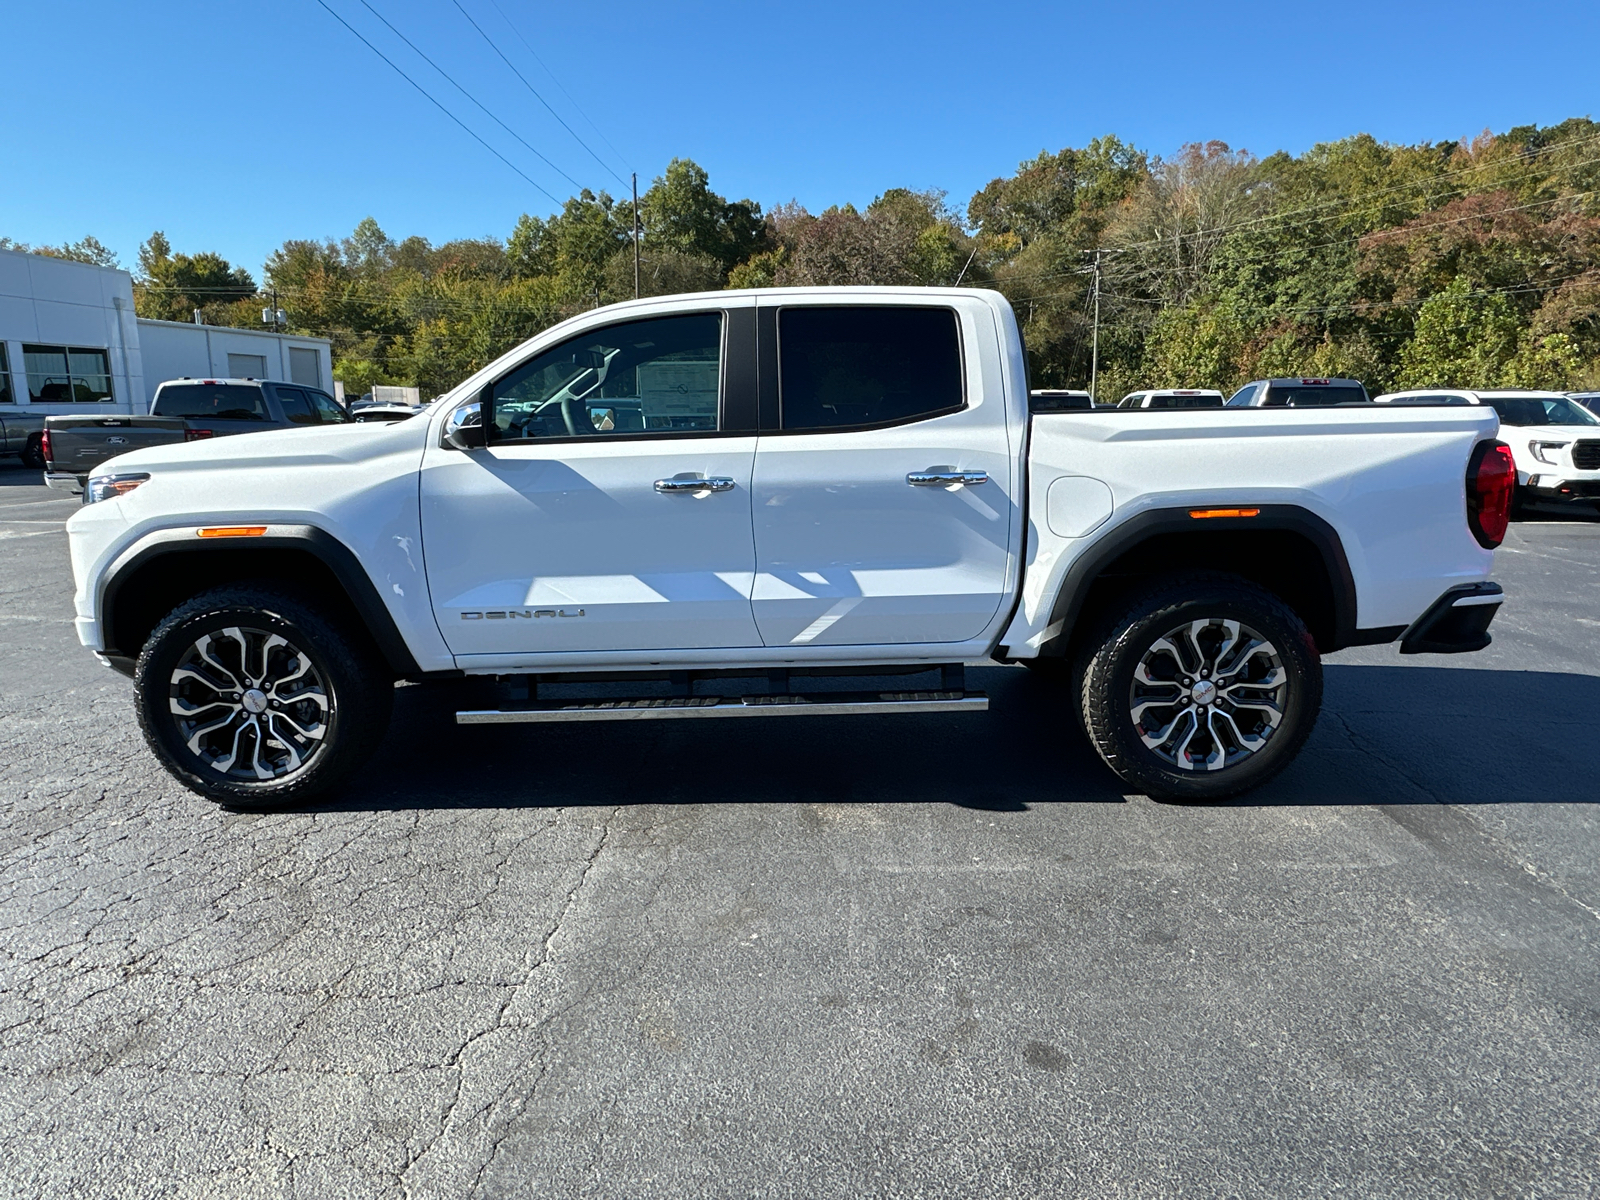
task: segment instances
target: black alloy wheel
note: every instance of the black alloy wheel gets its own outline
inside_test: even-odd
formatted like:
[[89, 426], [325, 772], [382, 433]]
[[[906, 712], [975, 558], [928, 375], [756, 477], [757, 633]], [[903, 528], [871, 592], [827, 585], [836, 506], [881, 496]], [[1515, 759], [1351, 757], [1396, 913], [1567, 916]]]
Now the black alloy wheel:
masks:
[[1206, 574], [1173, 578], [1137, 595], [1103, 629], [1080, 668], [1082, 717], [1092, 745], [1125, 783], [1155, 799], [1218, 801], [1266, 783], [1296, 757], [1315, 723], [1322, 697], [1321, 665], [1314, 641], [1301, 619], [1279, 597], [1239, 577]]
[[305, 802], [334, 788], [367, 759], [384, 735], [392, 702], [392, 681], [362, 637], [303, 597], [267, 585], [235, 585], [204, 593], [178, 607], [159, 624], [146, 643], [135, 673], [138, 714], [147, 742], [169, 772], [190, 789], [232, 808], [264, 810]]

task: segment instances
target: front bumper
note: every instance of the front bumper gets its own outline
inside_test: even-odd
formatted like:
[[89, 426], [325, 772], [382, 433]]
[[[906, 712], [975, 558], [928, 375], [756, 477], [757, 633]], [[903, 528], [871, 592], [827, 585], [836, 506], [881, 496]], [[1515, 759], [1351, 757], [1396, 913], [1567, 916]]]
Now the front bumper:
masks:
[[1525, 502], [1548, 504], [1590, 503], [1600, 500], [1600, 478], [1592, 475], [1574, 479], [1558, 473], [1535, 473], [1529, 475], [1521, 489]]
[[1475, 652], [1488, 646], [1493, 639], [1487, 630], [1504, 598], [1503, 589], [1496, 582], [1481, 582], [1451, 588], [1442, 595], [1402, 635], [1400, 650], [1402, 654]]

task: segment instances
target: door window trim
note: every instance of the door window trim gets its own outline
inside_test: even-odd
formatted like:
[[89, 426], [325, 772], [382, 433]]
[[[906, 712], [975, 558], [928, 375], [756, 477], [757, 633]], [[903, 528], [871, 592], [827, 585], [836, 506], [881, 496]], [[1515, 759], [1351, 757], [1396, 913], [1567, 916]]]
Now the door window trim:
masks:
[[[520, 360], [480, 388], [474, 399], [482, 406], [484, 426], [494, 431], [494, 388], [537, 356], [571, 341], [623, 325], [656, 319], [717, 314], [720, 318], [718, 428], [713, 430], [648, 430], [532, 438], [496, 439], [491, 431], [485, 448], [675, 440], [697, 440], [756, 435], [754, 363], [755, 353], [755, 315], [752, 307], [717, 307], [653, 313], [600, 324], [576, 332]], [[735, 348], [735, 337], [748, 338], [750, 342], [742, 356]], [[743, 425], [739, 428], [727, 427], [735, 423]]]
[[[874, 304], [825, 303], [821, 304], [773, 304], [759, 306], [757, 325], [758, 350], [759, 430], [761, 436], [819, 436], [881, 430], [942, 418], [970, 410], [969, 363], [960, 310], [952, 306], [935, 304]], [[961, 403], [944, 409], [879, 422], [794, 429], [782, 428], [781, 381], [781, 351], [779, 333], [781, 312], [836, 308], [908, 309], [920, 311], [939, 310], [950, 315], [954, 323], [960, 375]]]

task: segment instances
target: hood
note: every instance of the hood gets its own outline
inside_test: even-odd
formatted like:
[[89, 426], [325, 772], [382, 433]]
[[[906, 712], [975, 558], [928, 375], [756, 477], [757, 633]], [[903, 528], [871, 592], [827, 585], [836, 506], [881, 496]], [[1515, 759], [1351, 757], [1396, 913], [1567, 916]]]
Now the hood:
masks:
[[95, 475], [140, 471], [226, 468], [230, 466], [291, 468], [297, 465], [351, 463], [423, 447], [430, 423], [424, 414], [410, 420], [392, 423], [354, 423], [339, 426], [280, 429], [151, 447], [112, 458], [95, 469]]
[[1600, 439], [1600, 426], [1559, 425], [1518, 426], [1501, 422], [1501, 439], [1509, 441], [1512, 436], [1529, 441], [1535, 440], [1546, 441], [1575, 441], [1581, 439]]

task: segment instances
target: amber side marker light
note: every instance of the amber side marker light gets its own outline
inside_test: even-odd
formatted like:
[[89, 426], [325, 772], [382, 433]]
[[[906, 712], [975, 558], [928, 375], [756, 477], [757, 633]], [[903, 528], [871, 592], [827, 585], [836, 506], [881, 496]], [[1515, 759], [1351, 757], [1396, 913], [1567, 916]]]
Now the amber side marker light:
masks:
[[206, 527], [197, 529], [197, 535], [202, 538], [255, 537], [265, 536], [267, 530], [267, 526], [234, 526], [232, 527]]
[[1257, 508], [1217, 508], [1213, 509], [1200, 509], [1190, 510], [1189, 514], [1192, 519], [1227, 518], [1246, 518], [1258, 516], [1261, 510]]

